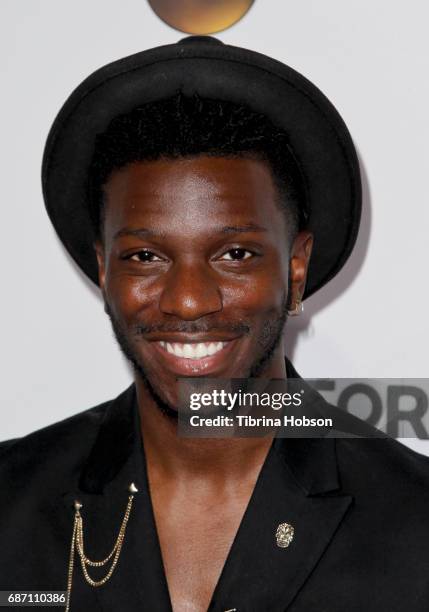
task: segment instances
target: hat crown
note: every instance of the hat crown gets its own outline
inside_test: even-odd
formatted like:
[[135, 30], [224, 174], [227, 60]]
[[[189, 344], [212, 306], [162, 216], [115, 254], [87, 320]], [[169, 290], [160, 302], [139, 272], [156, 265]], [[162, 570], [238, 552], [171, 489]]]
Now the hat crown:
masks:
[[222, 41], [216, 38], [211, 36], [201, 35], [194, 35], [192, 36], [188, 36], [179, 40], [177, 44], [195, 44], [195, 43], [199, 44], [220, 45], [225, 45]]

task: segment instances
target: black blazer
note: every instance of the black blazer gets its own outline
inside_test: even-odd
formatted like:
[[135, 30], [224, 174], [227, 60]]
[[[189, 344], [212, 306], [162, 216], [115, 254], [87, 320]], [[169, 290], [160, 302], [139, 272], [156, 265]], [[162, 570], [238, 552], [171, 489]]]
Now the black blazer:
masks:
[[[429, 460], [391, 439], [304, 439], [276, 439], [271, 447], [212, 599], [209, 611], [266, 612], [427, 612], [429, 608]], [[73, 501], [78, 498], [83, 504], [85, 544], [89, 558], [103, 559], [114, 545], [128, 497], [127, 487], [131, 481], [138, 486], [124, 544], [114, 575], [105, 585], [94, 589], [86, 583], [76, 557], [70, 612], [170, 612], [171, 606], [149, 494], [135, 390], [133, 385], [116, 399], [24, 437], [0, 444], [0, 590], [65, 590], [74, 514]], [[277, 526], [284, 521], [294, 526], [295, 536], [288, 548], [278, 548], [275, 537]], [[95, 568], [91, 568], [93, 577], [100, 577]], [[326, 404], [318, 394], [321, 409]]]

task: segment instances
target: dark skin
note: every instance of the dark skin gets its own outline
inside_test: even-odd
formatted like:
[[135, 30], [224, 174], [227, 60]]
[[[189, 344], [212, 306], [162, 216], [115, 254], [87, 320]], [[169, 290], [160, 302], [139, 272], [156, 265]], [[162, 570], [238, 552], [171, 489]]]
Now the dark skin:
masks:
[[[177, 377], [187, 375], [209, 375], [224, 378], [246, 377], [255, 372], [265, 378], [286, 378], [283, 345], [278, 342], [269, 359], [256, 371], [254, 366], [261, 362], [269, 344], [282, 330], [277, 329], [287, 297], [292, 308], [303, 294], [313, 239], [311, 234], [303, 231], [290, 244], [284, 213], [278, 206], [278, 196], [269, 168], [264, 162], [245, 158], [231, 159], [202, 156], [196, 158], [135, 163], [113, 173], [105, 187], [105, 217], [102, 240], [96, 243], [100, 285], [107, 305], [129, 348], [155, 393], [151, 393], [138, 371], [135, 377], [152, 502], [170, 595], [174, 612], [201, 612], [206, 611], [273, 438], [195, 439], [179, 437], [176, 432], [177, 422], [158, 409], [157, 397], [173, 409], [177, 404]], [[198, 362], [168, 354], [159, 342], [171, 342], [180, 347], [197, 342], [222, 342], [224, 346], [216, 355]], [[287, 296], [289, 275], [291, 296]]]

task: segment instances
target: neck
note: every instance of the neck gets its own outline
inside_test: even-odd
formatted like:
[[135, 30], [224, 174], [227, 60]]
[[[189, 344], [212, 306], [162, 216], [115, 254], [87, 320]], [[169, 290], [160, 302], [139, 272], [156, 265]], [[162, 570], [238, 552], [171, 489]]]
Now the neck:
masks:
[[[273, 440], [273, 436], [258, 438], [239, 438], [209, 439], [180, 437], [177, 433], [177, 421], [164, 414], [158, 407], [154, 398], [140, 377], [136, 376], [136, 385], [143, 439], [147, 464], [153, 475], [163, 479], [190, 480], [203, 480], [216, 486], [245, 480], [262, 466]], [[259, 377], [263, 378], [286, 378], [284, 357], [282, 353]]]

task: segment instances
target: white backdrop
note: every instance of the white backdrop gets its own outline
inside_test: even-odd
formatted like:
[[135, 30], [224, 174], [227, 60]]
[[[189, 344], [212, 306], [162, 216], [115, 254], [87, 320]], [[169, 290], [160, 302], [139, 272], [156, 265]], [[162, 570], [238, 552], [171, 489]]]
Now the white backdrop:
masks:
[[[429, 167], [429, 41], [426, 30], [429, 17], [428, 3], [424, 0], [305, 0], [257, 0], [244, 19], [218, 37], [225, 42], [249, 47], [282, 60], [315, 82], [336, 105], [349, 127], [359, 152], [364, 173], [364, 212], [360, 236], [354, 254], [339, 276], [317, 295], [307, 301], [305, 315], [290, 325], [287, 348], [300, 374], [307, 377], [429, 377], [426, 343], [429, 333], [428, 313], [429, 209], [427, 179]], [[44, 209], [40, 184], [40, 165], [45, 138], [55, 115], [73, 88], [90, 72], [109, 61], [156, 45], [174, 42], [185, 36], [160, 22], [145, 0], [1, 0], [0, 11], [1, 92], [0, 137], [2, 208], [1, 255], [0, 259], [2, 340], [1, 345], [3, 402], [0, 413], [0, 439], [19, 436], [94, 405], [118, 394], [132, 378], [118, 350], [96, 290], [85, 281], [58, 242]], [[429, 442], [407, 441], [422, 452], [429, 454]]]

